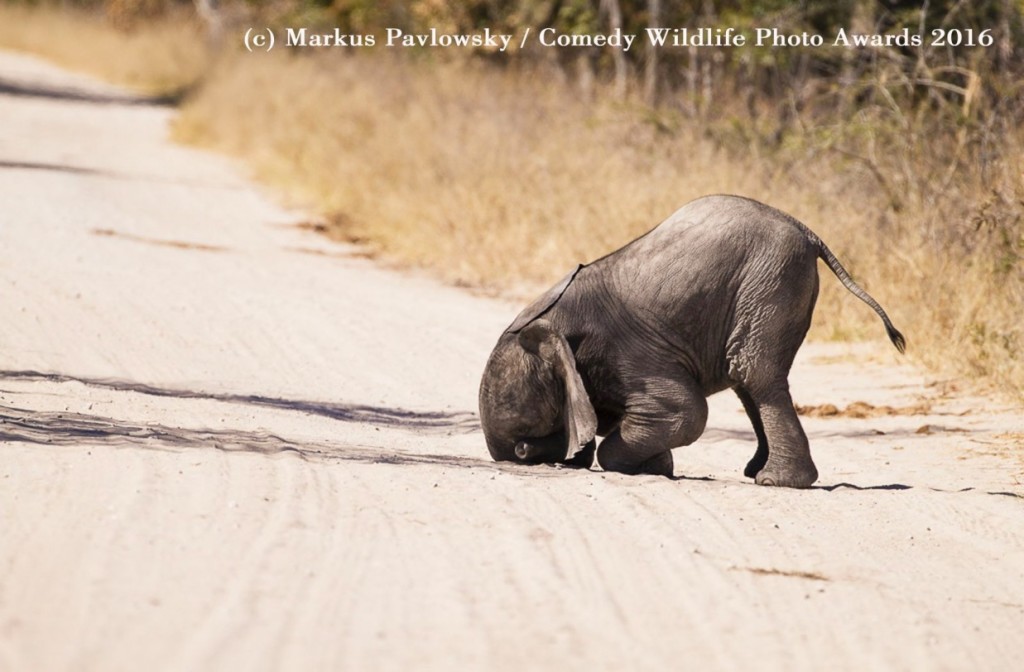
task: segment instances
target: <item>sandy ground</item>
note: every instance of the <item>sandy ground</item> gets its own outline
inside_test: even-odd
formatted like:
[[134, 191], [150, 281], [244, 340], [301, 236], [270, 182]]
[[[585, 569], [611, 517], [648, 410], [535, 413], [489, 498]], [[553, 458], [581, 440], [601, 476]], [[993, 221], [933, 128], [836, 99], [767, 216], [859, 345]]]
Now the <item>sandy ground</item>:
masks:
[[795, 398], [802, 405], [869, 403], [868, 413], [804, 419], [822, 478], [813, 490], [757, 488], [739, 473], [753, 451], [753, 434], [732, 395], [713, 397], [708, 432], [698, 444], [676, 451], [676, 479], [497, 465], [488, 460], [475, 415], [476, 388], [486, 355], [518, 306], [472, 296], [415, 275], [389, 272], [299, 226], [304, 216], [275, 205], [224, 159], [175, 146], [166, 139], [171, 110], [125, 103], [115, 91], [19, 55], [0, 56], [0, 501], [0, 670], [240, 670], [1013, 669], [1024, 657], [1024, 423], [998, 401], [969, 397], [907, 365], [884, 343], [805, 346], [791, 378]]

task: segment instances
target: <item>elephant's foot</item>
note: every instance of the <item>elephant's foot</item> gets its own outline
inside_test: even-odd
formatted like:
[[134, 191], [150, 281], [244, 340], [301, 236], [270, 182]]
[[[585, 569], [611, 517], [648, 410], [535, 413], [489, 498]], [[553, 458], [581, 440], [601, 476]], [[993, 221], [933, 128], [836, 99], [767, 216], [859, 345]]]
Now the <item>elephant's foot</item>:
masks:
[[566, 467], [588, 469], [592, 467], [596, 450], [596, 440], [592, 440], [573, 457], [562, 462]]
[[795, 461], [786, 461], [769, 458], [766, 465], [756, 474], [755, 481], [758, 485], [797, 488], [808, 488], [818, 479], [818, 473], [816, 467], [810, 459]]
[[603, 452], [599, 450], [597, 454], [598, 462], [604, 470], [622, 473], [629, 475], [638, 475], [642, 474], [671, 477], [674, 471], [674, 461], [671, 451], [665, 451], [653, 456], [638, 464], [616, 459], [609, 455], [610, 451]]
[[646, 460], [640, 465], [636, 473], [641, 474], [647, 474], [659, 476], [672, 477], [674, 470], [674, 460], [671, 451], [666, 451]]

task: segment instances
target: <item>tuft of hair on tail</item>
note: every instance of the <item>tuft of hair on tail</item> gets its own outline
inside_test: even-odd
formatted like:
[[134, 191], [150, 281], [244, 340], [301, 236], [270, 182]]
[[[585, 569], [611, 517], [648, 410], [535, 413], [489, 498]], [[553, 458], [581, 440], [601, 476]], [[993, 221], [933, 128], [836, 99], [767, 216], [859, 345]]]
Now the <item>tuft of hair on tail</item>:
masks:
[[896, 348], [901, 354], [905, 354], [906, 344], [906, 340], [902, 333], [891, 324], [885, 324], [888, 337]]

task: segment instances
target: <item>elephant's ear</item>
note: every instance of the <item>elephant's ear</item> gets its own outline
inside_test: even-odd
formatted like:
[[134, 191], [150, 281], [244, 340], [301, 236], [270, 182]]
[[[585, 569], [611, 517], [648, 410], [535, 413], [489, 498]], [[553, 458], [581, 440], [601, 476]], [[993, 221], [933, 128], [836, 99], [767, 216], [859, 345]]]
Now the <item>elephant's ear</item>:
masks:
[[597, 429], [597, 420], [595, 411], [589, 400], [581, 376], [577, 370], [574, 356], [565, 337], [554, 329], [549, 321], [542, 319], [536, 319], [521, 330], [518, 337], [519, 342], [526, 351], [538, 356], [553, 367], [564, 385], [566, 405], [564, 412], [567, 439], [566, 460], [570, 459], [594, 439]]
[[558, 283], [526, 307], [505, 331], [509, 333], [518, 333], [532, 321], [540, 317], [558, 301], [578, 273], [584, 267], [581, 263]]

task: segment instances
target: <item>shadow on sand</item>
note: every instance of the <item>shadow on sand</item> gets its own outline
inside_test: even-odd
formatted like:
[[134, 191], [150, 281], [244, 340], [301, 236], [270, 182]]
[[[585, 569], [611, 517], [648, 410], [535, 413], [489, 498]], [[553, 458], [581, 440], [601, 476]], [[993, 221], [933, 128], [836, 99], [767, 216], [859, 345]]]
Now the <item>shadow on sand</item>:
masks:
[[436, 464], [465, 467], [490, 467], [494, 464], [487, 460], [435, 454], [413, 453], [378, 447], [338, 443], [293, 441], [273, 433], [232, 429], [201, 429], [174, 427], [157, 423], [136, 423], [88, 414], [64, 412], [39, 412], [0, 405], [0, 441], [20, 442], [54, 446], [99, 445], [115, 447], [139, 447], [157, 450], [214, 449], [227, 452], [246, 452], [268, 455], [291, 453], [305, 459], [353, 461], [370, 464]]
[[[295, 441], [270, 432], [237, 429], [185, 428], [158, 423], [138, 423], [88, 413], [37, 411], [0, 404], [0, 441], [19, 442], [59, 446], [86, 445], [128, 446], [171, 450], [205, 448], [269, 455], [291, 453], [306, 459], [340, 460], [379, 464], [439, 464], [468, 467], [495, 467], [490, 460], [436, 454], [416, 453], [348, 443]], [[0, 371], [0, 379], [7, 380], [76, 383], [108, 390], [182, 399], [193, 399], [259, 406], [320, 416], [343, 422], [351, 422], [438, 436], [470, 433], [480, 429], [476, 414], [467, 412], [419, 411], [353, 404], [322, 402], [259, 395], [207, 392], [184, 389], [159, 387], [125, 380], [90, 378], [34, 371]]]
[[[0, 405], [0, 442], [21, 442], [58, 446], [89, 445], [128, 446], [162, 450], [205, 449], [273, 455], [290, 453], [305, 459], [396, 465], [441, 465], [451, 467], [474, 468], [533, 476], [557, 476], [568, 472], [589, 470], [547, 465], [539, 467], [492, 461], [484, 456], [480, 458], [403, 451], [392, 448], [347, 443], [296, 441], [268, 432], [234, 429], [181, 428], [158, 423], [135, 423], [97, 415], [69, 412], [45, 412]], [[220, 393], [154, 386], [120, 379], [92, 378], [23, 370], [19, 371], [0, 371], [0, 380], [41, 381], [56, 383], [75, 383], [108, 390], [171, 398], [207, 400], [233, 404], [245, 404], [316, 415], [343, 422], [352, 422], [437, 436], [473, 433], [480, 429], [477, 415], [469, 412], [418, 411], [362, 405], [290, 399], [252, 394]], [[865, 491], [906, 491], [921, 487], [898, 483], [864, 486], [843, 482], [837, 484], [812, 486], [812, 490], [835, 492], [840, 490]], [[1007, 491], [985, 492], [970, 488], [947, 490], [925, 487], [934, 492], [951, 493], [970, 492], [1024, 499], [1024, 495]], [[720, 429], [718, 438], [752, 438], [752, 432]], [[671, 481], [719, 483], [717, 478], [676, 475]]]
[[176, 388], [167, 388], [118, 379], [79, 377], [62, 374], [33, 371], [0, 371], [0, 380], [43, 381], [58, 383], [79, 383], [87, 386], [115, 391], [181, 399], [209, 400], [233, 404], [244, 404], [305, 413], [347, 422], [357, 422], [391, 428], [414, 430], [433, 430], [466, 433], [478, 430], [479, 424], [476, 414], [469, 412], [417, 411], [335, 402], [324, 402], [282, 398], [264, 395], [208, 392]]
[[34, 83], [30, 84], [10, 79], [0, 79], [0, 95], [19, 97], [38, 98], [91, 104], [145, 106], [173, 106], [179, 104], [190, 89], [186, 88], [166, 95], [156, 96], [144, 96], [125, 94], [88, 92], [76, 89], [47, 86]]
[[[836, 490], [845, 489], [857, 491], [901, 491], [914, 489], [915, 486], [903, 484], [893, 484], [869, 486], [859, 486], [851, 483], [844, 482], [826, 486], [812, 486], [812, 489], [823, 490], [830, 492], [835, 492]], [[978, 492], [982, 494], [1024, 499], [1024, 494], [1015, 493], [1007, 491], [981, 491], [973, 487], [969, 487], [953, 490], [928, 487], [926, 489], [934, 492], [953, 493]]]

